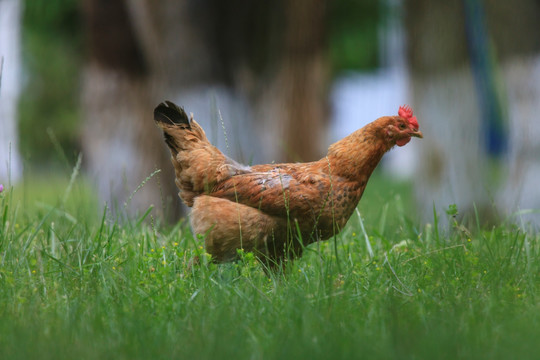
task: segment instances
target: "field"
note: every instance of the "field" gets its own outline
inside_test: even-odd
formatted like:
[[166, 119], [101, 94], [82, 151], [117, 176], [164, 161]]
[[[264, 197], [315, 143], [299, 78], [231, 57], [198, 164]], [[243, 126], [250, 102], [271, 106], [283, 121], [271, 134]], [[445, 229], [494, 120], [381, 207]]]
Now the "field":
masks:
[[[251, 253], [242, 254], [239, 262], [219, 266], [208, 262], [199, 239], [194, 239], [184, 221], [174, 226], [164, 224], [151, 212], [126, 221], [118, 221], [98, 203], [85, 180], [68, 176], [29, 180], [0, 194], [0, 359], [320, 359], [387, 358], [410, 359], [535, 359], [540, 355], [540, 234], [523, 226], [516, 226], [501, 220], [498, 226], [484, 228], [480, 218], [460, 224], [452, 217], [455, 208], [444, 214], [435, 214], [432, 223], [418, 223], [413, 214], [410, 185], [388, 180], [377, 174], [372, 178], [359, 208], [374, 255], [369, 254], [357, 214], [335, 240], [309, 246], [304, 257], [290, 265], [285, 274], [266, 275]], [[187, 266], [195, 254], [201, 254], [202, 266]], [[450, 226], [439, 226], [438, 219], [449, 219]]]

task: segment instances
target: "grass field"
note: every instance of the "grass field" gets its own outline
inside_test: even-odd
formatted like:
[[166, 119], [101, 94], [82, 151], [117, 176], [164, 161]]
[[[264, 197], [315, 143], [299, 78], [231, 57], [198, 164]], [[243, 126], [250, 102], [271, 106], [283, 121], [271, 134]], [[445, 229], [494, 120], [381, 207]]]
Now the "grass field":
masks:
[[402, 359], [539, 359], [540, 352], [540, 234], [514, 225], [504, 224], [486, 229], [474, 224], [455, 224], [445, 229], [435, 223], [418, 223], [410, 206], [411, 192], [408, 184], [391, 182], [377, 175], [371, 180], [360, 206], [374, 255], [369, 257], [358, 217], [354, 216], [336, 240], [310, 246], [304, 257], [292, 264], [286, 273], [268, 277], [251, 254], [244, 254], [240, 262], [219, 266], [209, 263], [204, 255], [202, 266], [190, 268], [186, 266], [195, 254], [203, 254], [200, 240], [194, 239], [185, 223], [174, 226], [166, 225], [150, 215], [120, 223], [102, 209], [85, 182], [77, 178], [70, 186], [68, 174], [65, 179], [30, 180], [15, 188], [7, 188], [0, 195], [0, 359], [353, 359], [397, 358]]

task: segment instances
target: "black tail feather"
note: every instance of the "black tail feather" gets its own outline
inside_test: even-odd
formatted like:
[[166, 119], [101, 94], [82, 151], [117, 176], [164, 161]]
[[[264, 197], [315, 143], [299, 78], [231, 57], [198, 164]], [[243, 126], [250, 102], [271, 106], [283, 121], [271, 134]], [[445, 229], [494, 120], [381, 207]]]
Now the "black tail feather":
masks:
[[169, 124], [184, 124], [189, 126], [190, 122], [188, 117], [184, 109], [169, 101], [165, 101], [165, 102], [158, 105], [154, 110], [154, 121]]
[[[157, 123], [161, 123], [167, 125], [177, 125], [181, 128], [190, 128], [190, 121], [184, 109], [169, 101], [165, 101], [157, 106], [154, 111], [154, 119]], [[177, 154], [179, 150], [179, 144], [177, 144], [173, 136], [170, 135], [167, 131], [167, 127], [162, 126], [164, 137], [166, 143], [170, 149], [173, 155]]]
[[177, 154], [179, 150], [174, 138], [165, 132], [163, 132], [165, 142], [171, 151], [173, 151], [174, 155], [176, 155]]

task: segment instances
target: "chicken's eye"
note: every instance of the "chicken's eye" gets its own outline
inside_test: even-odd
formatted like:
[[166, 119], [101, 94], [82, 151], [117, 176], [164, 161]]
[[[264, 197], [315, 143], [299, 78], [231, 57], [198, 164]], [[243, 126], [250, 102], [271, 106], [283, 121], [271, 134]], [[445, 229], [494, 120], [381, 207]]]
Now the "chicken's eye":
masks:
[[402, 130], [406, 128], [406, 125], [402, 123], [400, 123], [399, 126], [400, 129]]

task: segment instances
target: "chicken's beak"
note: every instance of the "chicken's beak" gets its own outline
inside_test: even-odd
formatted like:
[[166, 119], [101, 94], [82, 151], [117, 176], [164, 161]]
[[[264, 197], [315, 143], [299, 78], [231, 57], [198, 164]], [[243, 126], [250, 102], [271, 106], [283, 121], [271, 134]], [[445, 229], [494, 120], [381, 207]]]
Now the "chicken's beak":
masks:
[[423, 136], [422, 132], [418, 130], [413, 130], [415, 131], [411, 131], [409, 134], [414, 137], [423, 138]]

